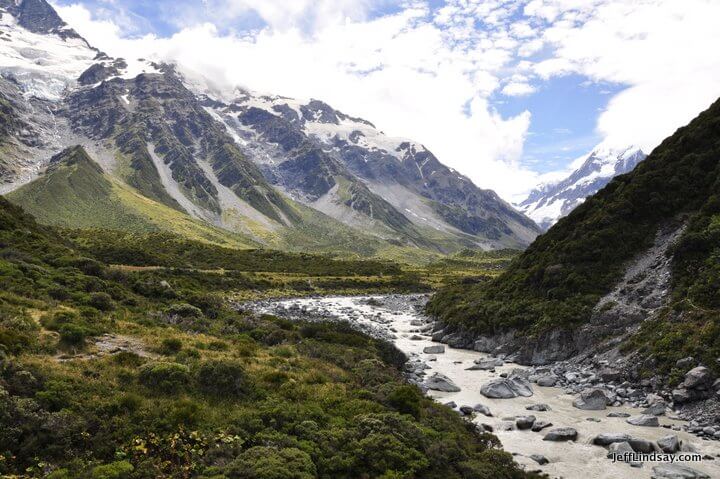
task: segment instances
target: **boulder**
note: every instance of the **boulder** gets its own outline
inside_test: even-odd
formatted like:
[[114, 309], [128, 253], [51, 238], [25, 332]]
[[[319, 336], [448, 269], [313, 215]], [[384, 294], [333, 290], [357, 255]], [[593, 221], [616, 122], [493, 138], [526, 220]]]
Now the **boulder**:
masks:
[[530, 385], [526, 380], [519, 378], [501, 378], [499, 379], [492, 380], [482, 386], [480, 390], [481, 394], [489, 398], [500, 398], [505, 399], [519, 397], [517, 396], [529, 397], [534, 394]]
[[429, 389], [438, 391], [449, 392], [458, 392], [461, 390], [451, 379], [444, 375], [439, 373], [435, 373], [425, 381], [425, 386]]
[[522, 416], [516, 418], [516, 425], [518, 430], [524, 430], [531, 429], [533, 425], [536, 420], [536, 417], [532, 415]]
[[549, 463], [549, 460], [544, 456], [540, 454], [533, 454], [529, 456], [532, 460], [536, 461], [539, 465], [544, 465]]
[[702, 472], [681, 464], [660, 464], [652, 468], [652, 479], [710, 479], [710, 476]]
[[662, 437], [657, 440], [657, 444], [660, 449], [665, 453], [671, 454], [680, 451], [680, 443], [679, 439], [677, 435], [668, 435]]
[[712, 384], [714, 379], [709, 369], [703, 366], [699, 366], [692, 369], [685, 374], [685, 379], [681, 387], [688, 389], [704, 389], [709, 388]]
[[543, 440], [548, 441], [574, 441], [577, 437], [578, 434], [576, 429], [569, 427], [564, 427], [562, 428], [556, 428], [551, 430], [544, 436]]
[[612, 413], [608, 413], [607, 417], [616, 418], [626, 418], [632, 416], [628, 413], [622, 412], [610, 412]]
[[457, 405], [454, 401], [451, 401], [444, 403], [444, 405], [452, 409], [454, 409], [458, 406]]
[[694, 362], [695, 364], [695, 359], [692, 357], [687, 357], [677, 361], [675, 365], [678, 369], [682, 369], [683, 370], [689, 368]]
[[616, 381], [621, 379], [621, 372], [616, 369], [608, 367], [604, 367], [599, 371], [599, 375], [603, 382], [607, 382]]
[[490, 410], [487, 406], [480, 404], [475, 404], [477, 405], [473, 406], [474, 411], [478, 412], [486, 416], [491, 417], [492, 415], [491, 411]]
[[531, 405], [525, 407], [526, 410], [537, 411], [542, 412], [551, 410], [551, 408], [546, 404], [543, 403], [540, 403]]
[[642, 412], [642, 414], [658, 416], [664, 415], [666, 410], [667, 406], [664, 401], [658, 401], [645, 408]]
[[595, 445], [602, 446], [606, 447], [614, 443], [618, 443], [627, 442], [631, 439], [630, 435], [622, 433], [602, 433], [595, 437], [592, 442]]
[[586, 410], [601, 410], [605, 409], [607, 405], [611, 403], [611, 402], [604, 390], [599, 388], [590, 388], [582, 391], [579, 397], [573, 401], [573, 406], [579, 409]]
[[636, 438], [632, 437], [628, 442], [634, 451], [641, 453], [650, 453], [655, 451], [655, 447], [653, 443], [648, 440], [640, 438]]
[[685, 403], [690, 402], [694, 400], [695, 396], [690, 390], [683, 388], [677, 388], [672, 391], [672, 396], [674, 403], [681, 404]]
[[609, 446], [608, 451], [607, 457], [612, 459], [617, 456], [616, 460], [622, 460], [621, 458], [624, 454], [629, 453], [634, 453], [634, 451], [628, 442], [616, 442], [618, 443], [613, 443]]
[[632, 416], [626, 419], [626, 423], [637, 426], [654, 427], [659, 427], [659, 422], [657, 416], [647, 415], [641, 415], [637, 416]]
[[472, 407], [465, 405], [464, 405], [459, 408], [459, 410], [465, 415], [470, 415], [474, 413], [475, 411]]
[[538, 377], [536, 382], [539, 386], [546, 387], [552, 387], [556, 385], [559, 379], [558, 377], [552, 374], [546, 374]]
[[539, 432], [544, 429], [553, 425], [551, 422], [542, 420], [536, 420], [532, 426], [531, 430], [534, 432]]
[[428, 346], [423, 349], [423, 352], [427, 354], [441, 354], [445, 353], [445, 346], [443, 345], [431, 345], [433, 346]]

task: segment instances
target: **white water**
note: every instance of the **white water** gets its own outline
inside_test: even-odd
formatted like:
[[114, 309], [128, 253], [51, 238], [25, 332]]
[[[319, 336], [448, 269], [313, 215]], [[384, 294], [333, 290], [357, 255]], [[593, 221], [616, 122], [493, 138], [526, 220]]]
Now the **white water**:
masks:
[[[691, 444], [703, 455], [720, 456], [720, 444], [715, 441], [704, 441], [683, 431], [676, 431], [662, 427], [640, 427], [627, 424], [624, 418], [607, 418], [608, 412], [627, 412], [637, 416], [639, 409], [620, 407], [611, 407], [604, 411], [585, 411], [572, 407], [573, 396], [564, 393], [562, 389], [533, 385], [534, 395], [528, 398], [502, 399], [489, 399], [479, 393], [480, 386], [491, 379], [498, 378], [501, 372], [523, 367], [511, 362], [496, 368], [496, 372], [484, 371], [467, 371], [475, 359], [488, 357], [487, 354], [445, 347], [446, 353], [434, 355], [438, 360], [428, 362], [428, 355], [422, 352], [424, 347], [438, 344], [431, 341], [429, 336], [420, 334], [423, 340], [410, 340], [418, 326], [410, 325], [411, 320], [427, 319], [411, 310], [397, 311], [366, 304], [368, 297], [325, 297], [281, 301], [276, 304], [286, 307], [295, 304], [309, 311], [326, 311], [335, 316], [371, 329], [380, 334], [385, 333], [393, 336], [395, 345], [412, 359], [416, 358], [426, 362], [432, 368], [425, 371], [429, 377], [434, 372], [442, 373], [454, 381], [462, 390], [456, 393], [430, 391], [428, 395], [443, 403], [454, 401], [457, 406], [483, 404], [490, 408], [493, 418], [478, 414], [473, 421], [491, 425], [506, 451], [514, 453], [516, 461], [530, 470], [541, 470], [553, 477], [593, 479], [651, 478], [653, 463], [646, 463], [639, 469], [606, 458], [607, 449], [590, 444], [592, 438], [601, 433], [626, 433], [636, 437], [654, 441], [663, 436], [675, 433], [683, 442]], [[552, 422], [553, 426], [540, 432], [514, 430], [510, 431], [499, 430], [504, 418], [533, 414], [538, 419]], [[549, 428], [571, 426], [578, 431], [578, 440], [569, 442], [542, 441]], [[720, 478], [720, 459], [684, 464], [715, 478]], [[548, 404], [552, 410], [546, 412], [526, 411], [525, 406], [538, 403]], [[543, 454], [551, 463], [541, 466], [528, 457], [532, 454]], [[675, 421], [663, 416], [659, 420], [662, 425], [682, 425], [683, 421]], [[598, 418], [600, 422], [589, 422], [586, 418]], [[373, 296], [382, 302], [383, 296]]]

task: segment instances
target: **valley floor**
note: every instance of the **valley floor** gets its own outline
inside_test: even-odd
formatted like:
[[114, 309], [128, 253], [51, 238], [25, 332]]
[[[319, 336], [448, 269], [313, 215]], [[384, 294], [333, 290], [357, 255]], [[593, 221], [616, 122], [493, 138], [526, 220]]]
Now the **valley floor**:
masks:
[[[480, 387], [487, 382], [523, 371], [534, 372], [528, 368], [500, 359], [499, 366], [489, 369], [467, 369], [492, 358], [487, 354], [444, 346], [442, 353], [428, 354], [428, 347], [437, 346], [431, 339], [431, 320], [421, 312], [428, 295], [387, 295], [381, 296], [331, 297], [262, 301], [240, 304], [241, 308], [295, 320], [340, 322], [347, 321], [363, 332], [391, 342], [410, 358], [406, 366], [410, 380], [424, 387], [428, 378], [437, 373], [444, 375], [461, 390], [455, 392], [425, 391], [436, 401], [447, 404], [471, 421], [491, 428], [501, 441], [504, 449], [512, 453], [516, 460], [530, 471], [537, 470], [555, 477], [599, 479], [667, 477], [720, 477], [720, 442], [704, 441], [682, 430], [688, 423], [671, 414], [659, 418], [660, 427], [645, 427], [628, 424], [625, 417], [640, 415], [640, 409], [626, 406], [597, 410], [583, 410], [572, 406], [574, 396], [561, 388], [532, 385], [533, 396], [507, 399], [491, 399], [480, 394]], [[654, 442], [666, 436], [676, 436], [685, 451], [696, 451], [704, 457], [700, 461], [671, 465], [663, 463], [628, 464], [609, 460], [607, 447], [592, 444], [593, 438], [607, 433], [628, 436], [636, 440]], [[549, 430], [560, 427], [571, 427], [578, 432], [574, 441], [555, 441], [543, 440]], [[537, 432], [522, 430], [516, 425], [516, 420], [534, 415], [537, 422], [546, 421], [553, 424]], [[478, 412], [478, 403], [488, 407], [492, 417]], [[547, 412], [526, 409], [538, 404], [547, 405]], [[683, 467], [695, 470], [694, 474]]]

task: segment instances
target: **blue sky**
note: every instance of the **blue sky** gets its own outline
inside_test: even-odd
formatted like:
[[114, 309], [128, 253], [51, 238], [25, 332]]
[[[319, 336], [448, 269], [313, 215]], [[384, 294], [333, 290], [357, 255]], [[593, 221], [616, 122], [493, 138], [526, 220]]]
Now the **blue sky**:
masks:
[[720, 45], [720, 35], [713, 19], [720, 18], [720, 2], [712, 0], [342, 0], [162, 0], [154, 2], [135, 0], [55, 0], [62, 16], [94, 45], [115, 56], [133, 55], [174, 62], [213, 81], [219, 91], [230, 91], [236, 86], [303, 99], [319, 98], [350, 114], [367, 118], [391, 135], [410, 138], [427, 145], [441, 161], [469, 176], [478, 185], [494, 189], [507, 199], [516, 200], [540, 182], [565, 170], [573, 160], [600, 144], [619, 147], [635, 144], [649, 150], [720, 96], [720, 57], [706, 54], [692, 55], [699, 45]]

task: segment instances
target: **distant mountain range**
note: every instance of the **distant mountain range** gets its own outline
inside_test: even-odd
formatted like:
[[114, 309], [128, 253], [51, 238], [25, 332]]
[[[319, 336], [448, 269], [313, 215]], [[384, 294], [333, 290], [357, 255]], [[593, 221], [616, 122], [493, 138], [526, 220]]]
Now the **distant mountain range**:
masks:
[[645, 159], [647, 155], [638, 146], [630, 146], [623, 148], [610, 148], [602, 146], [598, 146], [586, 156], [582, 164], [564, 179], [539, 186], [530, 193], [527, 198], [518, 204], [519, 209], [529, 216], [543, 229], [547, 229], [568, 214], [588, 197], [596, 193], [606, 185], [616, 176], [632, 171], [638, 163]]
[[[365, 256], [417, 256], [450, 252], [469, 247], [486, 249], [527, 246], [541, 231], [535, 223], [489, 190], [480, 189], [467, 178], [447, 167], [417, 141], [388, 137], [369, 122], [338, 111], [317, 99], [305, 102], [239, 90], [216, 92], [205, 79], [176, 66], [137, 59], [112, 58], [96, 49], [65, 24], [44, 0], [0, 0], [0, 117], [1, 178], [0, 191], [44, 221], [65, 226], [101, 226], [122, 229], [166, 229], [181, 233], [192, 225], [193, 234], [232, 235], [231, 241], [286, 249], [350, 252]], [[76, 176], [91, 175], [107, 182], [106, 187], [79, 191], [94, 183]], [[99, 210], [100, 205], [113, 205], [114, 216]], [[72, 171], [75, 181], [53, 177]], [[57, 207], [60, 201], [69, 201], [73, 208]], [[119, 220], [130, 215], [138, 221]]]

